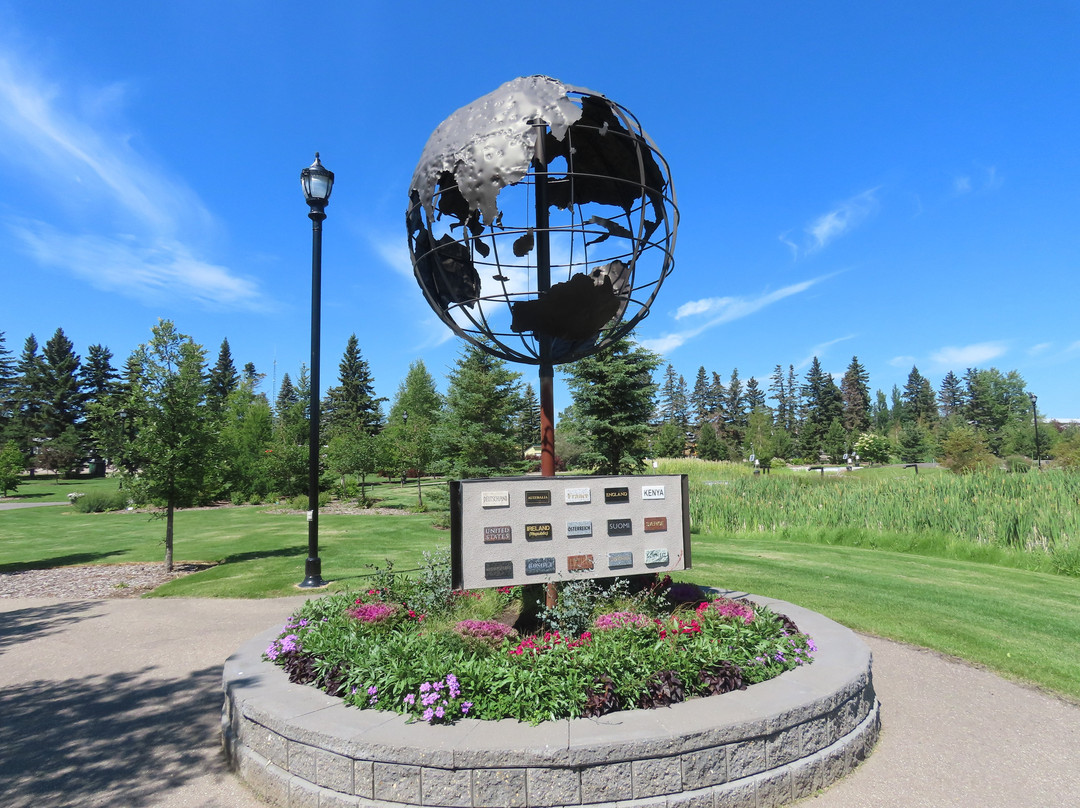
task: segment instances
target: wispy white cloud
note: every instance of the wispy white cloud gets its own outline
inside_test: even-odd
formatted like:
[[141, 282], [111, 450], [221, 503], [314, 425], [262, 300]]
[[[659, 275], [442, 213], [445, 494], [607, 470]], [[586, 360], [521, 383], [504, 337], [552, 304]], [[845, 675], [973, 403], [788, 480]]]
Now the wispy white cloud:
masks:
[[791, 285], [752, 298], [740, 297], [725, 297], [707, 298], [685, 303], [677, 308], [674, 315], [676, 321], [704, 317], [705, 321], [677, 332], [669, 333], [657, 338], [642, 340], [642, 344], [647, 348], [662, 354], [673, 350], [710, 329], [722, 324], [748, 317], [784, 299], [804, 292], [833, 274], [829, 274]]
[[826, 357], [831, 347], [835, 345], [856, 338], [854, 333], [825, 342], [820, 343], [812, 347], [808, 355], [802, 360], [794, 365], [796, 369], [801, 369], [810, 365], [815, 357], [821, 360]]
[[1038, 356], [1044, 354], [1053, 347], [1053, 342], [1044, 342], [1031, 346], [1026, 352], [1031, 356]]
[[[33, 183], [39, 195], [53, 199], [49, 224], [13, 218], [3, 222], [32, 257], [102, 289], [142, 300], [187, 299], [212, 308], [220, 304], [251, 309], [270, 307], [256, 282], [199, 255], [197, 242], [216, 225], [213, 218], [191, 188], [138, 151], [121, 119], [129, 88], [121, 83], [88, 88], [43, 78], [31, 69], [31, 59], [0, 46], [0, 157]], [[108, 260], [108, 264], [86, 263], [94, 259]], [[121, 221], [125, 232], [117, 232]]]
[[277, 308], [262, 295], [255, 281], [231, 273], [226, 268], [198, 259], [183, 244], [165, 240], [150, 244], [146, 239], [127, 236], [104, 237], [66, 233], [41, 222], [23, 221], [8, 224], [8, 231], [40, 265], [60, 268], [100, 290], [120, 293], [148, 304], [180, 298], [194, 301], [209, 309], [269, 311]]
[[971, 176], [959, 176], [954, 178], [953, 183], [953, 189], [956, 194], [961, 195], [970, 193], [972, 189], [971, 180]]
[[[840, 203], [832, 209], [814, 219], [803, 229], [809, 238], [803, 251], [807, 253], [812, 253], [823, 249], [836, 239], [858, 226], [877, 210], [879, 206], [877, 198], [878, 187], [874, 187], [858, 194]], [[791, 244], [790, 240], [784, 242]]]
[[986, 342], [963, 346], [948, 346], [940, 349], [931, 354], [931, 361], [942, 368], [949, 369], [973, 367], [992, 360], [1006, 353], [1007, 347], [1003, 342]]
[[916, 357], [905, 355], [901, 355], [892, 358], [887, 362], [891, 366], [901, 368], [910, 368], [916, 364]]
[[962, 174], [954, 176], [952, 182], [952, 189], [955, 196], [962, 196], [974, 193], [984, 193], [997, 190], [1003, 183], [1003, 179], [997, 170], [996, 166], [977, 166], [974, 172], [969, 174]]

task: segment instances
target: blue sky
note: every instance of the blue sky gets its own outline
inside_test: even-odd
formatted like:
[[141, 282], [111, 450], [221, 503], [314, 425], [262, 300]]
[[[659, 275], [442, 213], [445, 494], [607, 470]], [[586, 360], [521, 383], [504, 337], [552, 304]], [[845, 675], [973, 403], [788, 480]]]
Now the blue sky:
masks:
[[[267, 376], [263, 390], [308, 359], [311, 229], [297, 178], [317, 149], [337, 179], [324, 230], [322, 381], [332, 385], [348, 335], [356, 333], [380, 395], [392, 398], [411, 361], [421, 357], [441, 384], [461, 345], [428, 309], [409, 268], [404, 218], [409, 180], [429, 134], [449, 113], [517, 76], [542, 73], [601, 92], [632, 110], [669, 161], [681, 215], [675, 270], [636, 334], [692, 383], [698, 367], [767, 383], [775, 364], [793, 364], [801, 378], [814, 354], [836, 375], [857, 355], [877, 390], [903, 384], [913, 364], [937, 387], [945, 372], [975, 366], [1019, 371], [1048, 417], [1080, 418], [1080, 4], [1072, 2], [751, 3], [547, 3], [490, 9], [431, 3], [329, 2], [306, 6], [250, 1], [27, 3], [0, 0], [0, 328], [16, 356], [31, 331], [43, 344], [60, 325], [84, 357], [89, 343], [107, 344], [119, 365], [162, 316], [204, 345], [212, 363], [225, 336], [238, 366], [250, 360]], [[559, 388], [556, 409], [570, 403]]]

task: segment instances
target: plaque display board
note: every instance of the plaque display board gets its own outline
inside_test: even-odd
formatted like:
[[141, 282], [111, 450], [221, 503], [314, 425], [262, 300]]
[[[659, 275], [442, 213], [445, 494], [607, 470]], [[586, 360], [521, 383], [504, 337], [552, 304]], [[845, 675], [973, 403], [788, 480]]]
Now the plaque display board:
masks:
[[537, 477], [495, 478], [451, 481], [451, 535], [453, 587], [460, 589], [474, 589], [585, 578], [603, 578], [691, 568], [688, 481], [687, 475], [643, 475], [639, 476]]

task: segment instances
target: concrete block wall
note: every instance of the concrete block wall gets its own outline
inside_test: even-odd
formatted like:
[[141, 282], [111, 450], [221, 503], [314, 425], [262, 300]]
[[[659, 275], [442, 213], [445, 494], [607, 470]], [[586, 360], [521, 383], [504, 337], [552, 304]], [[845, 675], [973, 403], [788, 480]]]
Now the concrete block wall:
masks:
[[814, 663], [742, 691], [687, 702], [662, 709], [616, 713], [600, 718], [546, 722], [534, 728], [514, 721], [489, 722], [465, 719], [451, 726], [409, 724], [397, 714], [351, 708], [314, 688], [290, 684], [281, 669], [260, 660], [262, 651], [277, 634], [276, 628], [242, 646], [226, 663], [224, 674], [223, 743], [237, 774], [270, 803], [288, 807], [400, 808], [404, 805], [455, 808], [554, 808], [561, 805], [601, 808], [772, 808], [805, 797], [841, 778], [869, 753], [877, 740], [881, 711], [873, 690], [871, 652], [856, 635], [825, 617], [785, 602], [753, 598], [792, 618], [819, 647]]

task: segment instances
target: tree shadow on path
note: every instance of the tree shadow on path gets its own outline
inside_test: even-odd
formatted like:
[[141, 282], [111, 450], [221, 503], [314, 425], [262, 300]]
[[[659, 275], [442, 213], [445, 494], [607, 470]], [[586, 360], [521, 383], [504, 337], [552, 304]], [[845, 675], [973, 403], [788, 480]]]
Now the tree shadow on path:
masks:
[[157, 678], [153, 666], [137, 671], [53, 681], [39, 680], [6, 688], [0, 694], [0, 790], [7, 808], [108, 805], [134, 807], [149, 805], [162, 791], [179, 786], [193, 777], [226, 768], [218, 744], [221, 696], [221, 666], [212, 666], [179, 678]]
[[30, 607], [0, 612], [0, 655], [8, 647], [55, 633], [64, 630], [69, 624], [102, 616], [95, 612], [96, 603], [84, 602], [65, 602], [42, 606]]

